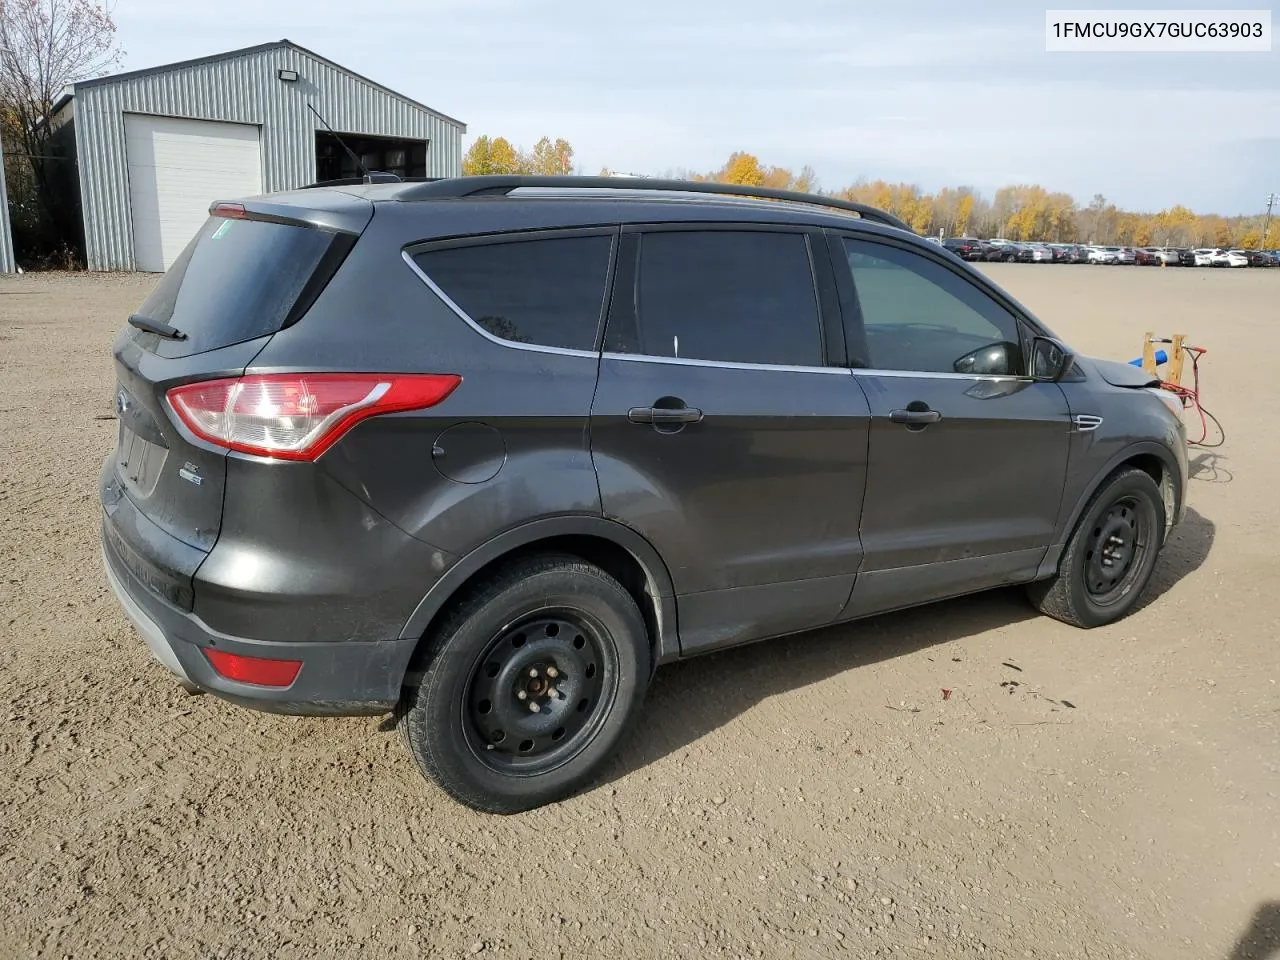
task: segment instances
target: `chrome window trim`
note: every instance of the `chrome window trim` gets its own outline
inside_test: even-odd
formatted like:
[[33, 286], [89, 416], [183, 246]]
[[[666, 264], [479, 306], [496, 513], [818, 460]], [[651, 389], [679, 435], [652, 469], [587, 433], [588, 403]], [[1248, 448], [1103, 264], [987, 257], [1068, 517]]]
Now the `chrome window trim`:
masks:
[[751, 363], [745, 362], [716, 361], [691, 358], [665, 357], [643, 354], [605, 352], [600, 355], [607, 360], [628, 361], [661, 364], [743, 370], [757, 370], [782, 372], [851, 375], [854, 371], [844, 367], [824, 366], [820, 367]]
[[948, 379], [956, 380], [1006, 382], [1037, 382], [1033, 377], [1022, 375], [989, 375], [948, 372], [917, 371], [867, 368], [854, 368], [852, 372], [858, 376], [870, 376], [904, 378]]
[[554, 355], [598, 359], [599, 353], [594, 350], [583, 350], [546, 345], [521, 343], [500, 338], [487, 331], [474, 320], [435, 283], [421, 268], [416, 262], [408, 249], [402, 251], [402, 258], [409, 267], [428, 288], [453, 312], [464, 321], [477, 333], [494, 344], [511, 349]]

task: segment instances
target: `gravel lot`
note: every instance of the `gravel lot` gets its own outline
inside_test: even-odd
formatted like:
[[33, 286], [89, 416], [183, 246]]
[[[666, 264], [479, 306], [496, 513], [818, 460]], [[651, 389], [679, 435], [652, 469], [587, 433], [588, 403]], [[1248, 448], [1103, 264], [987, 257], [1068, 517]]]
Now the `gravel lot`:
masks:
[[986, 269], [1083, 351], [1125, 360], [1138, 354], [1144, 329], [1187, 333], [1207, 347], [1205, 400], [1231, 432], [1225, 447], [1195, 454], [1190, 513], [1161, 560], [1145, 607], [1122, 623], [1086, 633], [1034, 616], [1015, 591], [992, 593], [675, 665], [658, 673], [641, 729], [601, 787], [560, 805], [508, 819], [476, 815], [454, 804], [420, 778], [389, 727], [376, 719], [298, 719], [257, 714], [208, 697], [188, 697], [153, 663], [106, 588], [98, 560], [97, 471], [112, 445], [110, 340], [155, 281], [149, 277], [31, 276], [0, 280], [0, 614], [5, 625], [0, 651], [0, 957], [521, 957], [773, 956], [1263, 958], [1280, 951], [1280, 507], [1280, 451], [1270, 390], [1280, 325], [1280, 272], [992, 265]]

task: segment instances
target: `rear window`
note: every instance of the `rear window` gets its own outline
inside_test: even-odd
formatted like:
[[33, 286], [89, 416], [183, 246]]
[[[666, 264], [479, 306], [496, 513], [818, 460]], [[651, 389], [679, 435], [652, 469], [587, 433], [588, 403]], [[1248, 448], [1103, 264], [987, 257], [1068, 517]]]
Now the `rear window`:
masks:
[[595, 349], [604, 298], [613, 237], [609, 234], [563, 237], [546, 236], [439, 248], [417, 254], [414, 259], [423, 272], [475, 323], [494, 336], [511, 342], [590, 351]]
[[140, 316], [172, 325], [187, 336], [185, 340], [160, 339], [154, 350], [166, 357], [187, 356], [275, 333], [290, 320], [295, 307], [305, 307], [318, 291], [316, 283], [307, 289], [310, 280], [326, 281], [349, 246], [351, 238], [315, 228], [263, 221], [211, 217], [179, 256], [138, 311]]

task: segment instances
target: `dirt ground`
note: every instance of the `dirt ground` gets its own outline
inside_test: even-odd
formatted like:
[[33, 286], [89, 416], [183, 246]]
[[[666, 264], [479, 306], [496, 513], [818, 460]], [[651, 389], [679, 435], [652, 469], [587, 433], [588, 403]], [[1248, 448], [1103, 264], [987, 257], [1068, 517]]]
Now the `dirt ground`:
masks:
[[111, 338], [154, 281], [145, 277], [30, 276], [0, 281], [0, 623], [0, 957], [738, 957], [1058, 957], [1241, 960], [1280, 956], [1280, 640], [1280, 453], [1270, 392], [1280, 318], [1280, 272], [995, 265], [989, 271], [1081, 351], [1125, 360], [1137, 355], [1144, 329], [1188, 333], [1206, 346], [1204, 397], [1230, 433], [1225, 447], [1195, 454], [1189, 516], [1162, 557], [1144, 607], [1120, 624], [1084, 633], [1034, 615], [1015, 591], [983, 595], [663, 668], [650, 694], [642, 728], [599, 787], [560, 805], [507, 819], [472, 814], [424, 782], [382, 720], [277, 718], [182, 692], [147, 653], [106, 588], [98, 560], [97, 471], [113, 444]]

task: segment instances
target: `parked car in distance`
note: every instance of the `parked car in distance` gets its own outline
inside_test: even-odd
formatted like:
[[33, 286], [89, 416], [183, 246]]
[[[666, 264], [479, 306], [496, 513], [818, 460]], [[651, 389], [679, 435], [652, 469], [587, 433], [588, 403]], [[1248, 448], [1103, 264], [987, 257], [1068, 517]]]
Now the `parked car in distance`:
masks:
[[986, 252], [981, 241], [975, 238], [959, 237], [955, 238], [948, 238], [943, 241], [943, 246], [967, 261], [975, 261], [985, 259]]
[[1091, 263], [1098, 264], [1116, 264], [1120, 251], [1119, 247], [1098, 246], [1090, 247], [1089, 258]]
[[1134, 248], [1130, 247], [1117, 247], [1115, 263], [1119, 265], [1131, 265], [1135, 263], [1136, 258]]
[[[1269, 256], [1261, 251], [1256, 250], [1237, 249], [1228, 251], [1229, 256], [1234, 255], [1244, 258], [1247, 266], [1270, 266], [1274, 263]], [[1238, 263], [1232, 263], [1231, 266], [1238, 266]]]
[[[491, 176], [305, 189], [220, 203], [118, 336], [113, 347], [118, 440], [100, 475], [102, 554], [108, 584], [156, 658], [187, 685], [257, 709], [303, 714], [393, 714], [413, 761], [451, 796], [477, 810], [509, 814], [561, 799], [596, 780], [639, 713], [659, 664], [985, 589], [1021, 584], [1040, 612], [1083, 629], [1116, 622], [1139, 603], [1170, 532], [1185, 514], [1189, 462], [1180, 401], [1137, 366], [1076, 356], [1040, 319], [980, 272], [878, 210], [829, 198], [717, 184], [604, 178]], [[236, 722], [222, 710], [201, 723]]]
[[1179, 265], [1186, 267], [1192, 267], [1197, 266], [1195, 250], [1184, 248], [1177, 249]]
[[987, 259], [993, 261], [1011, 262], [1016, 260], [1020, 245], [1013, 241], [1001, 238], [994, 238], [984, 241], [990, 248]]
[[1053, 252], [1053, 262], [1065, 264], [1075, 262], [1074, 247], [1072, 244], [1056, 242], [1045, 245]]
[[1160, 264], [1167, 266], [1177, 266], [1181, 265], [1180, 250], [1172, 247], [1160, 247], [1158, 248], [1153, 248], [1158, 260]]
[[1152, 248], [1135, 248], [1133, 252], [1135, 264], [1145, 266], [1156, 266], [1160, 265], [1162, 261], [1158, 251]]
[[1204, 267], [1221, 265], [1215, 262], [1215, 257], [1223, 256], [1226, 252], [1218, 248], [1198, 248], [1192, 251], [1194, 258], [1194, 265], [1198, 267]]

